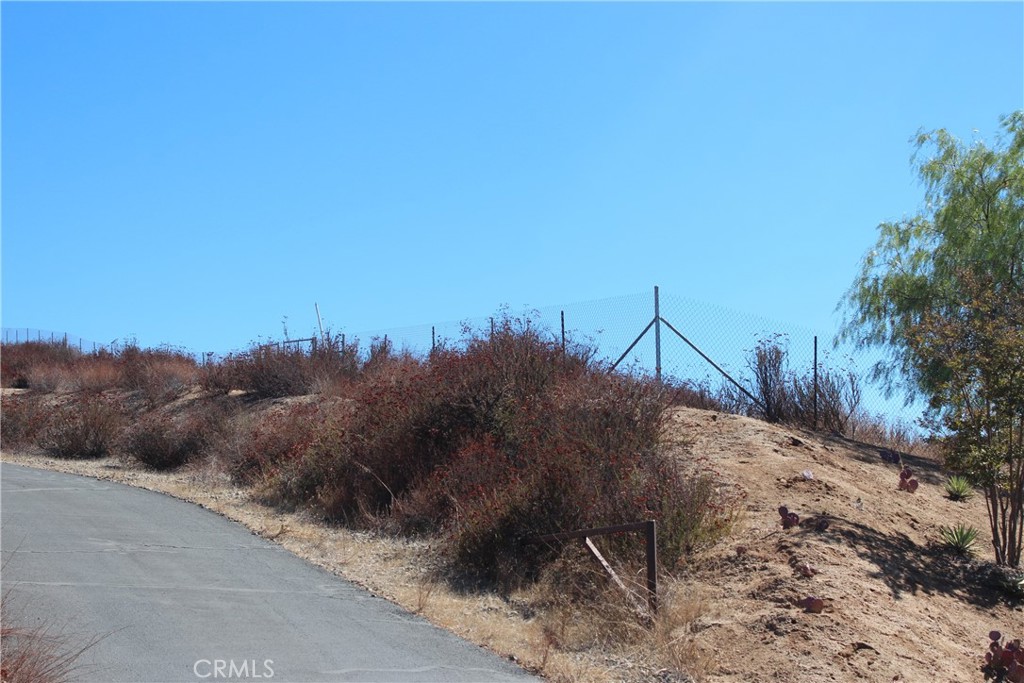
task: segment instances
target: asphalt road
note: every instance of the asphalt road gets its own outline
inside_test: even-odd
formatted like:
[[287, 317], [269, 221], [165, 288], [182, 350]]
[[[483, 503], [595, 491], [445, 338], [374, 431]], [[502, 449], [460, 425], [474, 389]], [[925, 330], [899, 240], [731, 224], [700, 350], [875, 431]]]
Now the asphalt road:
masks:
[[212, 512], [161, 494], [88, 478], [3, 464], [0, 468], [0, 524], [2, 528], [2, 582], [20, 623], [26, 625], [49, 624], [81, 643], [96, 635], [103, 638], [83, 654], [78, 678], [89, 682], [238, 681], [524, 681], [528, 675], [516, 666], [296, 557]]

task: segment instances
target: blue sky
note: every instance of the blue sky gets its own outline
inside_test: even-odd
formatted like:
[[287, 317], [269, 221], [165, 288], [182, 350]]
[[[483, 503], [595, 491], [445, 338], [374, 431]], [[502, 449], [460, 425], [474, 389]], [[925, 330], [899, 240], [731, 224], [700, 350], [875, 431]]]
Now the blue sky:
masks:
[[1024, 106], [1024, 3], [32, 3], [0, 4], [2, 128], [2, 325], [60, 330], [101, 342], [134, 335], [143, 346], [166, 344], [220, 352], [244, 347], [252, 339], [281, 336], [284, 316], [294, 337], [316, 330], [315, 301], [331, 328], [356, 332], [488, 316], [505, 303], [515, 309], [597, 299], [652, 289], [819, 330], [835, 331], [835, 310], [880, 222], [919, 211], [923, 194], [909, 163], [915, 131], [943, 127], [964, 138], [995, 136], [999, 116]]

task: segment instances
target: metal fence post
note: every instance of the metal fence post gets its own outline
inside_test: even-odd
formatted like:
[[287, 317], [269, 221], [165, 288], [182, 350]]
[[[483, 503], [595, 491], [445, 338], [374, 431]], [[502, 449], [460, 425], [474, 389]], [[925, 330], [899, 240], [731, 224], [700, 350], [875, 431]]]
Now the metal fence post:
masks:
[[660, 313], [659, 290], [658, 286], [654, 286], [654, 311], [655, 333], [656, 375], [657, 381], [661, 382], [661, 373], [662, 369], [661, 358], [661, 331], [660, 327], [661, 319]]
[[566, 349], [565, 318], [564, 310], [560, 311], [561, 325], [561, 334], [562, 352], [564, 356]]
[[657, 569], [656, 520], [650, 520], [645, 523], [645, 537], [646, 553], [647, 575], [647, 583], [649, 606], [652, 614], [656, 614], [658, 609]]
[[816, 334], [814, 337], [813, 380], [813, 426], [816, 431], [818, 427], [818, 339]]

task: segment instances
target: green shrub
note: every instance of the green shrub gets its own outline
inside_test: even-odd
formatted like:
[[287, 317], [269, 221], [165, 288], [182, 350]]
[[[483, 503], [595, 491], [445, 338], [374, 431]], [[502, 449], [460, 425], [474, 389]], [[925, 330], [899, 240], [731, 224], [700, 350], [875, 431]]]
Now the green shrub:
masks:
[[944, 488], [949, 498], [955, 501], [963, 501], [972, 497], [974, 492], [971, 482], [965, 477], [958, 475], [950, 475], [944, 484]]
[[968, 526], [961, 523], [953, 527], [940, 527], [940, 536], [945, 547], [957, 555], [964, 556], [973, 554], [974, 550], [974, 545], [977, 539], [979, 533], [978, 529], [972, 526]]

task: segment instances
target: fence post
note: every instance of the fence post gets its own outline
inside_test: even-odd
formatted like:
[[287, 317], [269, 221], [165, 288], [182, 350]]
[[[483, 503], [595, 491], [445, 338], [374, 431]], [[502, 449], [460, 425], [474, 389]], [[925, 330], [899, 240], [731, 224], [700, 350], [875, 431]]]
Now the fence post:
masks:
[[656, 377], [657, 381], [661, 382], [661, 371], [662, 367], [661, 360], [661, 331], [660, 327], [661, 321], [659, 295], [659, 289], [656, 285], [654, 288], [654, 311], [655, 333], [656, 373]]
[[566, 349], [565, 319], [564, 310], [560, 312], [561, 324], [561, 332], [562, 352], [564, 356]]
[[813, 426], [816, 431], [818, 427], [818, 340], [817, 335], [814, 336], [813, 379]]
[[650, 520], [645, 523], [645, 537], [647, 572], [647, 583], [649, 604], [652, 614], [656, 614], [658, 610], [657, 565], [656, 528], [656, 520]]

